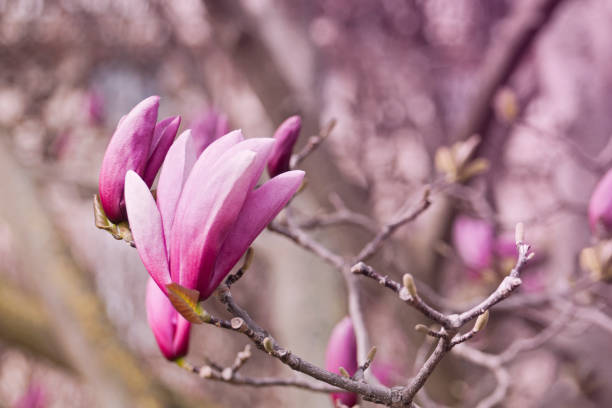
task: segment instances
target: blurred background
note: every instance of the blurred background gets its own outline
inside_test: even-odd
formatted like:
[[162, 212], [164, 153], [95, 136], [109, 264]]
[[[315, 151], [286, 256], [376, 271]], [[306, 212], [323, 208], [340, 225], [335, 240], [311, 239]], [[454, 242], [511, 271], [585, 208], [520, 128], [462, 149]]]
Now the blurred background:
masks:
[[[160, 117], [182, 114], [182, 130], [213, 108], [228, 115], [232, 128], [241, 128], [247, 137], [269, 137], [287, 116], [300, 113], [304, 124], [299, 146], [334, 118], [338, 124], [324, 144], [303, 163], [310, 186], [294, 203], [303, 218], [332, 211], [339, 197], [347, 207], [370, 217], [370, 227], [338, 226], [311, 231], [318, 240], [343, 255], [354, 255], [403, 205], [418, 202], [426, 185], [441, 178], [434, 159], [437, 150], [477, 134], [482, 138], [475, 155], [488, 163], [488, 172], [432, 193], [433, 207], [399, 232], [370, 263], [397, 280], [408, 271], [416, 277], [418, 286], [447, 306], [470, 304], [491, 292], [503, 275], [502, 259], [476, 271], [468, 269], [452, 238], [453, 221], [460, 216], [485, 220], [501, 243], [521, 220], [539, 256], [526, 273], [522, 291], [545, 299], [536, 306], [493, 311], [488, 329], [469, 344], [496, 354], [518, 339], [534, 336], [559, 316], [558, 304], [547, 293], [564, 290], [586, 275], [578, 268], [578, 252], [592, 242], [585, 211], [594, 185], [610, 167], [612, 156], [612, 2], [605, 0], [405, 0], [217, 1], [187, 0], [0, 0], [0, 256], [0, 407], [17, 407], [27, 395], [39, 397], [36, 407], [293, 407], [332, 406], [327, 395], [286, 388], [247, 388], [203, 380], [163, 360], [146, 322], [144, 304], [146, 273], [135, 250], [94, 227], [92, 203], [104, 150], [120, 117], [146, 96], [161, 95]], [[271, 232], [264, 232], [255, 243], [255, 265], [234, 288], [234, 297], [286, 347], [318, 365], [323, 365], [327, 340], [334, 324], [348, 313], [343, 278], [321, 260]], [[572, 300], [602, 317], [598, 324], [578, 318], [541, 347], [520, 355], [507, 365], [510, 387], [502, 407], [603, 407], [612, 405], [610, 350], [612, 325], [606, 326], [612, 300], [609, 286], [602, 284]], [[412, 328], [425, 319], [375, 283], [364, 279], [361, 283], [367, 326], [380, 361], [392, 362], [395, 384], [405, 384], [430, 344]], [[490, 371], [450, 353], [427, 383], [426, 391], [437, 404], [471, 407], [493, 391], [496, 383]], [[227, 367], [247, 342], [243, 337], [209, 327], [193, 329], [189, 360], [200, 365], [209, 359]], [[241, 372], [248, 375], [293, 376], [289, 369], [257, 351]], [[209, 299], [211, 312], [226, 317], [221, 306]]]

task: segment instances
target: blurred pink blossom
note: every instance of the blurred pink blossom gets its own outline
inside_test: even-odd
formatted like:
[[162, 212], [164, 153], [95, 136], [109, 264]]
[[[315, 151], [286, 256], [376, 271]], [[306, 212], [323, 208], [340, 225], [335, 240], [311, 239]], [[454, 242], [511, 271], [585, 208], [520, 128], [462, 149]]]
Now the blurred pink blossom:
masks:
[[[329, 339], [326, 354], [326, 368], [328, 371], [340, 374], [339, 368], [343, 367], [350, 375], [354, 375], [358, 368], [357, 353], [357, 347], [353, 324], [351, 318], [348, 316], [336, 324]], [[395, 366], [386, 362], [380, 362], [375, 360], [372, 364], [370, 368], [375, 377], [384, 385], [391, 386], [393, 382], [393, 379], [397, 377], [398, 370]], [[344, 405], [351, 407], [357, 403], [357, 394], [348, 392], [330, 394], [335, 405], [337, 400]]]
[[478, 276], [482, 270], [491, 266], [495, 242], [494, 229], [492, 225], [486, 221], [470, 217], [463, 215], [459, 215], [455, 221], [452, 230], [452, 243], [458, 254], [472, 275]]
[[13, 406], [13, 408], [44, 408], [48, 405], [44, 390], [39, 384], [35, 383], [30, 383], [26, 391], [17, 402]]
[[229, 131], [229, 125], [227, 116], [214, 110], [208, 110], [195, 117], [190, 124], [194, 146], [197, 156], [210, 144], [224, 135]]
[[87, 101], [87, 110], [89, 123], [92, 125], [101, 125], [105, 118], [105, 101], [103, 95], [99, 92], [94, 90], [90, 90], [86, 95]]
[[588, 212], [589, 221], [592, 232], [597, 235], [608, 235], [612, 230], [612, 169], [610, 169], [598, 183], [592, 195], [589, 203]]

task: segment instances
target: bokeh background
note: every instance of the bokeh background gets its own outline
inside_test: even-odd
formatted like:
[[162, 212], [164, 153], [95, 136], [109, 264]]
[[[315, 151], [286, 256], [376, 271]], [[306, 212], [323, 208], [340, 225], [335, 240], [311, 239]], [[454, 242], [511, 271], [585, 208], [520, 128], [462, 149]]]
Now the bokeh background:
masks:
[[[612, 3], [608, 0], [374, 0], [244, 0], [228, 1], [176, 0], [0, 0], [0, 183], [5, 194], [0, 197], [0, 407], [13, 407], [26, 393], [42, 392], [45, 407], [282, 407], [332, 406], [327, 396], [288, 388], [255, 389], [205, 381], [163, 360], [145, 320], [144, 305], [146, 273], [135, 250], [94, 227], [92, 206], [101, 158], [118, 119], [146, 95], [161, 95], [160, 116], [183, 115], [182, 130], [211, 108], [227, 114], [232, 128], [242, 128], [247, 137], [269, 137], [287, 115], [301, 114], [304, 122], [300, 146], [333, 118], [338, 124], [321, 148], [304, 162], [309, 185], [294, 203], [303, 215], [329, 212], [339, 196], [348, 208], [372, 217], [372, 229], [342, 226], [312, 232], [319, 240], [342, 254], [353, 254], [404, 204], [418, 201], [425, 185], [439, 179], [433, 159], [437, 149], [477, 133], [483, 140], [476, 153], [490, 163], [490, 170], [467, 183], [433, 193], [433, 206], [415, 222], [403, 228], [371, 263], [397, 280], [407, 271], [446, 301], [465, 304], [485, 296], [500, 280], [500, 270], [470, 276], [458, 259], [450, 238], [452, 222], [459, 213], [482, 218], [493, 224], [499, 236], [511, 235], [516, 221], [524, 221], [539, 258], [524, 289], [538, 296], [566, 288], [583, 275], [576, 260], [580, 250], [592, 242], [585, 211], [590, 194], [612, 160]], [[287, 347], [322, 366], [327, 339], [334, 324], [347, 314], [346, 290], [341, 276], [317, 258], [280, 237], [265, 231], [255, 244], [255, 265], [234, 288], [234, 296]], [[512, 383], [503, 407], [603, 407], [612, 405], [610, 350], [612, 327], [578, 319], [543, 346], [516, 358], [508, 367]], [[397, 384], [405, 384], [429, 343], [411, 328], [425, 319], [371, 281], [361, 282], [370, 337], [379, 350], [377, 360], [393, 362]], [[427, 393], [439, 404], [470, 407], [493, 390], [495, 382], [489, 371], [450, 354], [427, 383]], [[535, 307], [493, 312], [488, 331], [472, 342], [474, 347], [498, 353], [515, 340], [537, 334], [560, 315], [553, 301]], [[246, 343], [243, 337], [209, 327], [194, 328], [189, 360], [201, 365], [208, 359], [228, 366]], [[242, 372], [252, 375], [292, 376], [291, 371], [257, 351]], [[611, 290], [604, 283], [576, 300], [586, 309], [610, 315]], [[210, 300], [210, 310], [223, 316], [223, 309]]]

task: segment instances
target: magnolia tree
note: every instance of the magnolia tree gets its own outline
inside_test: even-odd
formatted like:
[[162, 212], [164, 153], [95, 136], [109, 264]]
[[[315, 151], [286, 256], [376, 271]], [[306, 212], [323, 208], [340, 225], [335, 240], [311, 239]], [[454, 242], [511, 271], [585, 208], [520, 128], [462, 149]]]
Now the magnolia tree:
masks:
[[[524, 270], [539, 259], [526, 240], [523, 222], [516, 225], [514, 240], [497, 236], [491, 222], [465, 215], [458, 216], [451, 231], [454, 251], [466, 270], [465, 279], [479, 279], [495, 270], [506, 271], [492, 292], [480, 301], [461, 310], [446, 305], [428, 288], [424, 292], [409, 272], [398, 282], [366, 262], [386, 244], [393, 233], [426, 212], [437, 193], [486, 171], [486, 162], [472, 158], [479, 141], [477, 136], [438, 151], [435, 158], [441, 177], [426, 187], [421, 199], [382, 226], [359, 252], [351, 256], [341, 256], [308, 233], [296, 219], [292, 208], [305, 185], [300, 165], [330, 134], [331, 128], [309, 140], [302, 151], [293, 152], [302, 125], [299, 116], [290, 117], [278, 127], [273, 138], [245, 138], [240, 130], [229, 131], [225, 119], [216, 113], [208, 116], [208, 125], [186, 130], [176, 138], [180, 116], [157, 120], [160, 97], [152, 96], [139, 103], [120, 120], [103, 159], [95, 205], [95, 224], [135, 247], [150, 277], [146, 292], [146, 308], [149, 323], [163, 357], [200, 377], [239, 385], [296, 387], [329, 394], [335, 407], [355, 406], [362, 400], [393, 407], [419, 406], [420, 392], [441, 361], [450, 353], [456, 353], [467, 360], [491, 369], [498, 383], [493, 393], [478, 403], [482, 408], [502, 402], [510, 380], [504, 366], [520, 353], [539, 347], [556, 334], [577, 311], [571, 303], [562, 307], [563, 317], [532, 338], [519, 338], [499, 354], [489, 354], [465, 344], [484, 330], [494, 308], [513, 295], [514, 305], [546, 303], [550, 297], [563, 299], [609, 277], [612, 253], [605, 237], [612, 227], [612, 173], [608, 173], [594, 191], [589, 207], [589, 222], [594, 235], [602, 240], [581, 252], [581, 266], [593, 274], [574, 283], [564, 294], [538, 291], [537, 273], [525, 279], [527, 292], [539, 292], [536, 297], [520, 294]], [[230, 292], [234, 285], [249, 285], [247, 271], [255, 254], [249, 246], [266, 227], [328, 262], [344, 277], [348, 290], [348, 315], [337, 324], [329, 337], [325, 367], [320, 367], [291, 351], [291, 344], [282, 344], [246, 310]], [[371, 280], [380, 285], [381, 296], [391, 295], [423, 315], [415, 330], [436, 340], [435, 346], [418, 365], [415, 375], [405, 375], [405, 382], [397, 382], [393, 362], [375, 359], [377, 348], [370, 343], [358, 290]], [[253, 377], [240, 374], [240, 368], [249, 361], [252, 351], [248, 345], [228, 367], [215, 364], [196, 366], [189, 361], [189, 338], [194, 325], [207, 324], [246, 338], [257, 349], [304, 375], [292, 378]], [[362, 223], [365, 216], [345, 210], [327, 218], [327, 222]], [[228, 314], [215, 316], [205, 310], [202, 302], [212, 297], [225, 306]], [[258, 184], [266, 168], [271, 179]], [[305, 221], [317, 224], [317, 215]]]
[[[13, 0], [0, 6], [0, 50], [5, 58], [0, 83], [0, 279], [0, 406], [52, 408], [68, 406], [137, 407], [248, 406], [419, 406], [423, 407], [566, 406], [610, 406], [612, 391], [606, 383], [612, 372], [607, 355], [612, 327], [612, 152], [611, 133], [612, 45], [611, 10], [607, 2], [550, 0], [308, 1]], [[94, 193], [95, 226], [90, 218]]]

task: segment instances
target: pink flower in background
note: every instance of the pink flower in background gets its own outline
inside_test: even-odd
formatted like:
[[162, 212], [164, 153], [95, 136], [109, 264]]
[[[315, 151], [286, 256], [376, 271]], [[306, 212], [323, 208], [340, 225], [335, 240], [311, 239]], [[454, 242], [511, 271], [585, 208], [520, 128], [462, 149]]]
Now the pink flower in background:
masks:
[[174, 282], [190, 289], [198, 290], [200, 299], [206, 299], [218, 286], [259, 234], [287, 203], [300, 185], [305, 174], [301, 171], [291, 171], [275, 177], [258, 188], [254, 189], [270, 155], [274, 140], [258, 138], [244, 140], [241, 131], [231, 132], [209, 145], [196, 161], [191, 132], [186, 130], [174, 143], [168, 153], [160, 174], [156, 203], [146, 183], [133, 171], [127, 173], [125, 181], [126, 207], [132, 233], [139, 254], [150, 275], [166, 294], [166, 284]]
[[[339, 374], [339, 367], [345, 368], [350, 375], [354, 375], [358, 368], [356, 339], [354, 329], [351, 318], [347, 316], [338, 323], [335, 326], [328, 342], [326, 354], [326, 370]], [[394, 365], [384, 362], [374, 361], [370, 367], [375, 377], [384, 385], [389, 387], [393, 384], [393, 379], [398, 376], [398, 370]], [[348, 392], [330, 394], [335, 405], [337, 400], [344, 405], [351, 407], [357, 403], [357, 394]]]
[[42, 387], [38, 384], [34, 383], [30, 383], [25, 393], [13, 406], [13, 408], [44, 408], [48, 406], [47, 399], [44, 391]]
[[105, 116], [105, 102], [102, 94], [94, 90], [92, 90], [87, 93], [87, 111], [88, 117], [90, 124], [95, 125], [101, 125], [104, 120]]
[[592, 195], [589, 203], [588, 212], [589, 221], [592, 232], [597, 235], [608, 235], [612, 229], [612, 169], [610, 169], [598, 183]]
[[455, 221], [452, 230], [452, 243], [458, 254], [470, 271], [479, 274], [479, 272], [491, 266], [495, 242], [494, 229], [492, 225], [486, 221], [470, 217], [463, 215], [459, 215]]
[[159, 96], [151, 96], [138, 104], [125, 116], [120, 120], [105, 153], [101, 168], [99, 179], [99, 195], [104, 210], [108, 218], [115, 223], [125, 220], [124, 207], [124, 181], [127, 172], [131, 170], [140, 175], [150, 188], [180, 125], [180, 117], [171, 117], [163, 120], [156, 124], [159, 101]]
[[191, 122], [190, 127], [192, 134], [195, 152], [198, 155], [210, 144], [230, 131], [227, 116], [214, 110], [209, 110], [199, 115]]
[[189, 347], [189, 337], [191, 324], [178, 313], [167, 297], [150, 277], [147, 284], [146, 299], [146, 303], [147, 319], [162, 354], [169, 360], [175, 360], [186, 355]]
[[301, 118], [298, 116], [292, 116], [287, 119], [279, 126], [274, 135], [275, 143], [274, 148], [267, 166], [269, 175], [273, 177], [289, 170], [290, 160], [294, 146], [298, 138], [301, 128]]
[[396, 379], [400, 377], [400, 372], [397, 366], [390, 364], [387, 362], [381, 362], [374, 360], [370, 368], [375, 377], [377, 378], [380, 383], [388, 387], [390, 387], [394, 384]]
[[[342, 367], [346, 369], [350, 375], [354, 375], [358, 368], [357, 355], [357, 348], [355, 335], [352, 320], [348, 316], [343, 319], [334, 327], [327, 346], [326, 357], [326, 368], [328, 371], [340, 374], [339, 368]], [[357, 394], [348, 392], [331, 393], [334, 404], [338, 401], [347, 406], [351, 407], [357, 403]]]

